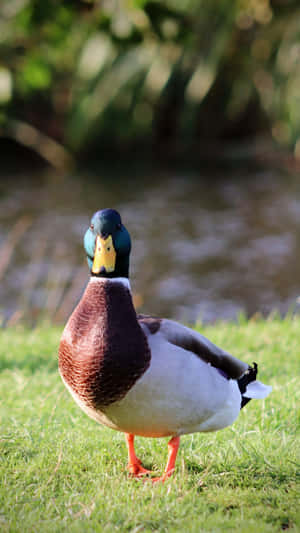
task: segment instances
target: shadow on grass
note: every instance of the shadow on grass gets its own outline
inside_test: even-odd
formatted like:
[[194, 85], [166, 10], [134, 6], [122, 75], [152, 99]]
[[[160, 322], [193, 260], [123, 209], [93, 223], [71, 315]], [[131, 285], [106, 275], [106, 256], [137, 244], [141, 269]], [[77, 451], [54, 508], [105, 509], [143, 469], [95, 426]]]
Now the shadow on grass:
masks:
[[185, 460], [185, 466], [186, 470], [190, 473], [200, 474], [204, 472], [205, 471], [205, 467], [203, 465], [199, 465], [198, 463], [188, 460]]

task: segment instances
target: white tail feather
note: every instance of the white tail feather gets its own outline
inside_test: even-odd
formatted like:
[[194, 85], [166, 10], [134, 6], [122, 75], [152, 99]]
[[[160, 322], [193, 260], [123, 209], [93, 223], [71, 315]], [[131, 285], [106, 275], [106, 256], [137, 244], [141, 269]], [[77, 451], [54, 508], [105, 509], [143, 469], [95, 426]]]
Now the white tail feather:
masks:
[[251, 382], [247, 385], [245, 393], [243, 395], [244, 397], [254, 399], [262, 399], [268, 396], [271, 391], [272, 391], [272, 387], [270, 386], [265, 385], [259, 381], [254, 381], [252, 382]]

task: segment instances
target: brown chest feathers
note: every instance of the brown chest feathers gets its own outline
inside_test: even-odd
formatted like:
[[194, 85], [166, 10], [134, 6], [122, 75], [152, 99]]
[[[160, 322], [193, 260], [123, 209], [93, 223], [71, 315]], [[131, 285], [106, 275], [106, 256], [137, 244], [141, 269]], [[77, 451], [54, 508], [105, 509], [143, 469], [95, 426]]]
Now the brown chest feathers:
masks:
[[95, 408], [100, 408], [108, 405], [124, 397], [128, 391], [147, 369], [150, 363], [150, 352], [146, 338], [137, 321], [129, 290], [121, 283], [106, 280], [100, 281], [90, 281], [80, 302], [68, 321], [62, 337], [59, 349], [59, 369], [64, 380], [86, 405]]

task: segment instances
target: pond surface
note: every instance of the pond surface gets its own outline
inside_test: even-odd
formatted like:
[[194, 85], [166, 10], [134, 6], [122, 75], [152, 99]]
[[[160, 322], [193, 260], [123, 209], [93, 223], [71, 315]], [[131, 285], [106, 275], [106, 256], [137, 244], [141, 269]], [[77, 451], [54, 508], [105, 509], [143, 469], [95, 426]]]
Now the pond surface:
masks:
[[300, 288], [299, 259], [300, 251], [300, 182], [297, 176], [271, 171], [242, 171], [234, 172], [173, 173], [155, 171], [128, 178], [116, 178], [103, 171], [98, 176], [76, 175], [62, 178], [48, 172], [2, 177], [0, 188], [0, 290], [1, 312], [6, 321], [14, 322], [23, 319], [33, 321], [46, 317], [59, 322], [64, 322], [80, 296], [89, 276], [82, 245], [82, 238], [94, 211], [106, 207], [113, 207], [120, 211], [122, 218], [132, 237], [131, 280], [135, 301], [139, 311], [170, 317], [190, 323], [200, 320], [233, 319], [242, 310], [251, 315], [258, 311], [266, 314], [275, 308], [283, 313], [296, 304]]

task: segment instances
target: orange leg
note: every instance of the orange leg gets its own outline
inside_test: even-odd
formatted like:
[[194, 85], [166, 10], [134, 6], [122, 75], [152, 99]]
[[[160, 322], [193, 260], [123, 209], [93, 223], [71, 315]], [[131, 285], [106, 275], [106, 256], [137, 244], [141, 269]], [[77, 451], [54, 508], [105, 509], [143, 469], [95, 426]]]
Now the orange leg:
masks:
[[172, 475], [175, 469], [175, 465], [177, 454], [179, 448], [180, 442], [180, 437], [174, 437], [169, 441], [168, 446], [168, 458], [166, 467], [164, 473], [161, 477], [154, 478], [153, 477], [151, 481], [154, 483], [159, 481], [163, 482]]
[[130, 473], [133, 477], [138, 477], [151, 473], [151, 471], [144, 468], [143, 467], [141, 462], [137, 457], [135, 453], [134, 446], [134, 435], [129, 433], [125, 433], [125, 437], [128, 449], [128, 463], [127, 467]]

